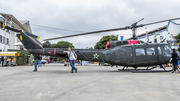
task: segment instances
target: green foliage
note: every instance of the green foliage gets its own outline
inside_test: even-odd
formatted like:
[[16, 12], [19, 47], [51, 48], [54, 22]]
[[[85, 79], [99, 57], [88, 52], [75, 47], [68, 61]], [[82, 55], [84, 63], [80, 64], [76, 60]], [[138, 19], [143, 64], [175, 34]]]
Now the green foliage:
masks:
[[105, 46], [107, 42], [111, 39], [112, 41], [117, 40], [117, 37], [113, 35], [109, 36], [111, 35], [106, 35], [108, 36], [104, 36], [100, 39], [99, 43], [98, 41], [94, 47], [94, 49], [105, 49], [107, 47]]
[[51, 44], [51, 47], [54, 48], [68, 48], [69, 47], [74, 48], [73, 44], [67, 41], [60, 41], [56, 44]]
[[[176, 42], [177, 40], [178, 45], [180, 45], [180, 32], [179, 34], [175, 36]], [[180, 52], [180, 48], [178, 48], [179, 53]]]
[[175, 36], [175, 38], [179, 45], [180, 45], [180, 32], [179, 34]]
[[43, 43], [43, 47], [46, 48], [51, 48], [51, 43], [48, 41], [47, 41]]
[[27, 63], [29, 52], [26, 50], [17, 50], [9, 49], [8, 51], [14, 52], [18, 52], [20, 56], [16, 56], [16, 64], [19, 65], [24, 65], [22, 64], [26, 65]]
[[88, 48], [91, 49], [93, 49], [93, 47]]
[[51, 48], [59, 48], [57, 44], [51, 44], [51, 46], [50, 44]]
[[69, 47], [74, 48], [73, 44], [67, 41], [60, 41], [56, 44], [52, 44], [48, 41], [47, 41], [43, 43], [43, 47], [46, 48], [68, 48]]
[[67, 41], [60, 41], [56, 44], [51, 44], [49, 41], [45, 41], [47, 42], [43, 43], [43, 47], [46, 48], [68, 48], [69, 47], [74, 48], [73, 44]]

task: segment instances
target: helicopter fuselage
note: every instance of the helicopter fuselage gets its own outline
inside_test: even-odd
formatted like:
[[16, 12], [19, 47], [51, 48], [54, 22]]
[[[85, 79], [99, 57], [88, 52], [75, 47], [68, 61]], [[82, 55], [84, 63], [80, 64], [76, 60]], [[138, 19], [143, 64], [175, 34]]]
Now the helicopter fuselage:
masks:
[[[168, 63], [171, 57], [171, 50], [168, 44], [158, 43], [145, 43], [141, 44], [137, 44], [123, 45], [112, 48], [106, 49], [72, 49], [77, 55], [79, 60], [93, 61], [109, 63], [114, 65], [127, 66], [137, 67], [148, 66], [164, 64]], [[58, 57], [68, 58], [67, 54], [62, 51], [67, 51], [67, 48], [44, 48], [42, 49], [35, 49], [29, 50], [30, 53], [40, 55], [47, 55], [51, 56]]]

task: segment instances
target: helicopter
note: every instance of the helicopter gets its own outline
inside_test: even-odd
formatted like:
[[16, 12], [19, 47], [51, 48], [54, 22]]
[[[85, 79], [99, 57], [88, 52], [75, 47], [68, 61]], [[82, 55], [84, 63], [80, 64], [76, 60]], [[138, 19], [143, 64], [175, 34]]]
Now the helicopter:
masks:
[[[106, 45], [107, 49], [71, 49], [78, 55], [77, 59], [80, 60], [92, 61], [99, 62], [109, 63], [114, 65], [135, 67], [136, 72], [138, 67], [140, 67], [156, 65], [164, 64], [168, 63], [171, 57], [171, 47], [166, 43], [149, 43], [138, 40], [136, 40], [136, 32], [137, 28], [145, 26], [164, 22], [174, 20], [178, 20], [179, 18], [170, 19], [151, 23], [137, 25], [140, 21], [144, 20], [144, 18], [134, 23], [130, 26], [126, 26], [121, 28], [110, 29], [97, 31], [90, 32], [78, 34], [66, 36], [47, 39], [43, 41], [72, 37], [91, 34], [121, 30], [126, 30], [131, 29], [132, 31], [132, 39], [134, 40], [113, 41], [109, 41]], [[50, 56], [68, 58], [67, 53], [63, 52], [68, 50], [65, 48], [43, 48], [30, 38], [31, 37], [35, 38], [39, 38], [39, 36], [25, 32], [3, 25], [3, 28], [8, 29], [12, 31], [18, 32], [20, 33], [16, 35], [22, 43], [27, 50], [32, 54], [37, 55], [45, 55]]]

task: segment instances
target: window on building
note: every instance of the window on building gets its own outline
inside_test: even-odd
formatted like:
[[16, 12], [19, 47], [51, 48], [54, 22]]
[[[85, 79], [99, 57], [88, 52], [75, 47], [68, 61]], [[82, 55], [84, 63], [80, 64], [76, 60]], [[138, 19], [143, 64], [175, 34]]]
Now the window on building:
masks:
[[162, 53], [161, 47], [158, 47], [158, 52], [160, 56]]
[[3, 22], [0, 21], [0, 28], [3, 28]]
[[143, 48], [138, 48], [134, 51], [136, 51], [136, 56], [144, 56], [145, 54], [145, 52]]
[[10, 32], [8, 28], [6, 31], [7, 32], [10, 34]]
[[7, 37], [7, 44], [9, 44], [9, 39]]
[[5, 37], [3, 37], [3, 43], [5, 43]]
[[0, 34], [0, 42], [1, 44], [3, 39], [1, 35]]
[[154, 48], [146, 48], [147, 55], [155, 55], [155, 52]]

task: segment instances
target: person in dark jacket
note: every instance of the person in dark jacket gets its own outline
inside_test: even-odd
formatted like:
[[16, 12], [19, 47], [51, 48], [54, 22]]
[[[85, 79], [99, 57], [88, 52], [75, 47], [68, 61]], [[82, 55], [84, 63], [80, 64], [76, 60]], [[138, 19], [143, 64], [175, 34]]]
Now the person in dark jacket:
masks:
[[37, 71], [37, 65], [39, 57], [40, 56], [36, 55], [34, 57], [34, 63], [35, 69], [32, 71], [35, 72]]
[[2, 66], [4, 66], [4, 56], [1, 57]]
[[43, 56], [39, 55], [38, 60], [38, 67], [41, 67], [43, 65], [41, 63], [42, 57]]
[[174, 63], [173, 64], [173, 69], [172, 73], [175, 73], [177, 69], [177, 55], [178, 55], [175, 49], [173, 49], [172, 58], [171, 56], [170, 62]]

